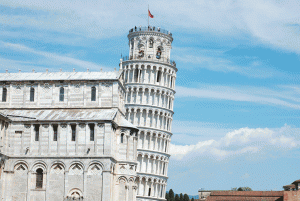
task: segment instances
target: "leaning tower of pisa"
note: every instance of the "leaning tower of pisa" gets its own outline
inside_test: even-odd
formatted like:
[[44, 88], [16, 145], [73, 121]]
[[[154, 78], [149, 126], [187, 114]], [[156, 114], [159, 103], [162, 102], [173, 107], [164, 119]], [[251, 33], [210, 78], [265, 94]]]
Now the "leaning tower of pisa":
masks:
[[137, 157], [138, 166], [137, 167], [137, 182], [138, 186], [137, 195], [137, 200], [141, 201], [148, 200], [165, 200], [165, 195], [168, 176], [169, 148], [172, 134], [171, 132], [175, 89], [176, 71], [177, 73], [176, 63], [170, 59], [170, 52], [173, 39], [171, 33], [160, 28], [152, 27], [135, 27], [129, 31], [128, 37], [129, 41], [129, 56], [121, 59], [120, 67], [124, 72], [124, 80], [127, 93], [125, 102], [127, 119], [139, 128], [138, 138]]

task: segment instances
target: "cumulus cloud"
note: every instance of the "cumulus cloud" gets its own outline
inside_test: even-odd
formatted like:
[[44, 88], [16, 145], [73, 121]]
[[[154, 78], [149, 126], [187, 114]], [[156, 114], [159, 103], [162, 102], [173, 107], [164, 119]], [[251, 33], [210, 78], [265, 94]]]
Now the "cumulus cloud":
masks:
[[289, 126], [285, 125], [285, 126], [279, 129], [261, 128], [241, 128], [228, 133], [223, 137], [217, 140], [211, 140], [201, 141], [196, 144], [192, 145], [179, 145], [171, 144], [170, 148], [171, 150], [171, 154], [176, 160], [180, 160], [189, 155], [193, 154], [205, 156], [210, 156], [215, 158], [222, 159], [231, 156], [235, 156], [244, 154], [248, 154], [257, 153], [265, 151], [271, 151], [275, 149], [280, 149], [284, 150], [296, 148], [300, 147], [300, 142], [295, 134], [295, 130]]

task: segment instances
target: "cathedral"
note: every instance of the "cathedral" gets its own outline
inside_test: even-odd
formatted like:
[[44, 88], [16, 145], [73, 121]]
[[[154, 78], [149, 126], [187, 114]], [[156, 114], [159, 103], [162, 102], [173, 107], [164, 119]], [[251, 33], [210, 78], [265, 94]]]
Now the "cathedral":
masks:
[[129, 31], [129, 56], [121, 58], [118, 71], [104, 72], [74, 72], [65, 72], [61, 70], [57, 72], [38, 72], [0, 73], [0, 175], [0, 192], [1, 200], [10, 201], [58, 201], [75, 200], [98, 201], [154, 201], [165, 200], [165, 195], [168, 176], [169, 149], [172, 133], [171, 133], [176, 74], [177, 70], [175, 62], [170, 60], [170, 52], [173, 39], [171, 33], [160, 28], [150, 27], [135, 27]]

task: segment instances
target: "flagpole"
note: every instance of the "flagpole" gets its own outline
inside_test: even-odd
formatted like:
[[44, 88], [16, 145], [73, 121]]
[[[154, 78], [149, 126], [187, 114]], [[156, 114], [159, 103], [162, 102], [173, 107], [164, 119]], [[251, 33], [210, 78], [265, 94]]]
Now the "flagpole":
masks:
[[148, 6], [148, 13], [147, 11], [148, 19], [148, 30], [149, 28], [149, 3]]

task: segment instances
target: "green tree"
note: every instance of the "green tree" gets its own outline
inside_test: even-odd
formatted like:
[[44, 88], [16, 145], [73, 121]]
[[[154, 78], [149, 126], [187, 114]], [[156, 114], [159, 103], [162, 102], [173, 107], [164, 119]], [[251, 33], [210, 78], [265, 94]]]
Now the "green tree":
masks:
[[236, 190], [239, 191], [251, 191], [253, 190], [249, 187], [240, 187]]
[[180, 197], [180, 201], [184, 201], [183, 198], [183, 194], [181, 192]]
[[191, 201], [194, 201], [194, 198], [192, 198]]
[[171, 201], [173, 201], [175, 197], [174, 198], [174, 193], [172, 189], [170, 189], [169, 193], [169, 197]]
[[186, 194], [184, 194], [183, 199], [183, 201], [190, 201], [189, 196]]
[[166, 191], [166, 196], [165, 197], [167, 201], [171, 201], [169, 195], [168, 191], [167, 193]]
[[175, 201], [180, 201], [180, 198], [178, 194], [176, 194], [175, 197]]

